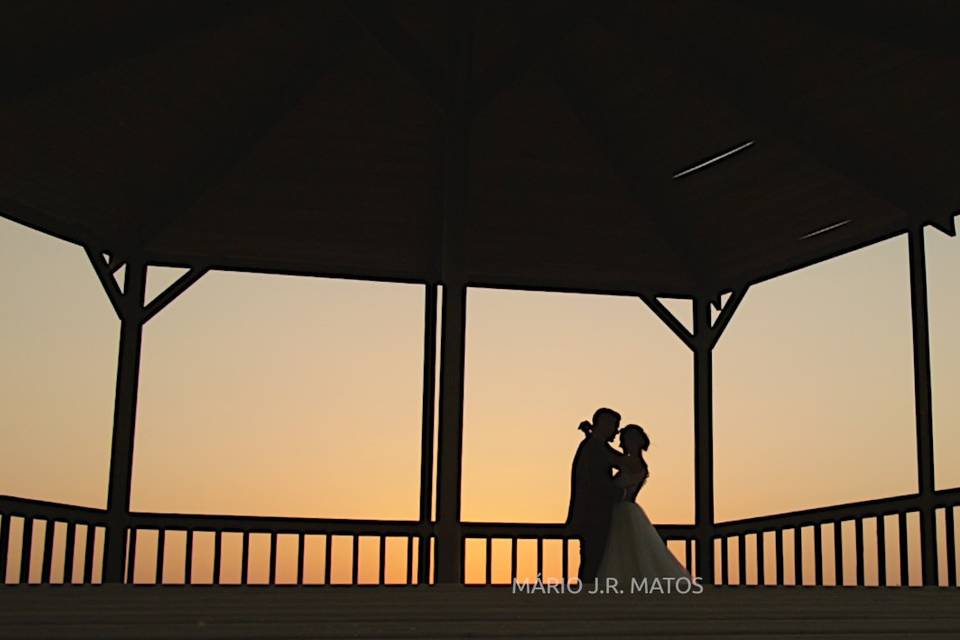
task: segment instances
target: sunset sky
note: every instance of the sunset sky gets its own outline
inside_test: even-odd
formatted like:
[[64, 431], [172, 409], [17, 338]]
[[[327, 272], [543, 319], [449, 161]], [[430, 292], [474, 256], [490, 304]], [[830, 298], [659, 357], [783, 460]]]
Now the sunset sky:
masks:
[[[424, 289], [417, 285], [215, 272], [206, 275], [145, 327], [133, 471], [132, 510], [190, 513], [415, 519], [418, 511]], [[900, 237], [752, 287], [715, 351], [715, 432], [716, 516], [723, 520], [907, 493], [917, 490], [907, 238]], [[468, 298], [462, 517], [470, 521], [560, 522], [566, 516], [571, 458], [581, 437], [576, 425], [600, 406], [611, 406], [649, 431], [651, 478], [638, 499], [656, 523], [693, 523], [693, 417], [692, 354], [637, 298], [471, 289]], [[4, 463], [0, 468], [0, 494], [105, 507], [119, 323], [82, 249], [0, 218], [0, 377]], [[960, 283], [960, 241], [927, 230], [937, 488], [960, 486]], [[148, 298], [180, 274], [153, 268], [148, 277]], [[689, 323], [689, 302], [670, 304]]]

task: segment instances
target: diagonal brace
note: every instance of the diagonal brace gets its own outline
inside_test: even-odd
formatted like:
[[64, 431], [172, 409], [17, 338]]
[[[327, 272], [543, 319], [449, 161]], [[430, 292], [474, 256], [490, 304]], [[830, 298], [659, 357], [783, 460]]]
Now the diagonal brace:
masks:
[[122, 302], [123, 294], [113, 277], [113, 273], [116, 269], [111, 269], [103, 259], [100, 253], [88, 246], [84, 248], [97, 276], [101, 283], [118, 317], [122, 320], [124, 315]]
[[694, 337], [672, 313], [653, 295], [643, 293], [638, 296], [681, 340], [689, 349], [694, 349]]
[[716, 321], [710, 329], [710, 340], [709, 344], [711, 349], [716, 345], [725, 329], [729, 323], [745, 295], [749, 287], [744, 285], [744, 287], [733, 290], [731, 297], [721, 310], [719, 315]]
[[953, 237], [957, 236], [956, 221], [955, 216], [960, 215], [960, 212], [951, 214], [941, 218], [929, 221], [932, 226], [948, 236]]
[[157, 314], [206, 273], [208, 269], [205, 267], [193, 267], [169, 286], [143, 309], [141, 320], [144, 324]]
[[86, 253], [120, 321], [130, 320], [142, 325], [152, 318], [174, 300], [208, 271], [207, 267], [194, 266], [169, 286], [147, 305], [129, 300], [126, 292], [122, 291], [113, 276], [118, 264], [123, 264], [124, 260], [118, 260], [112, 253], [109, 265], [101, 256], [102, 253], [89, 246], [84, 246]]

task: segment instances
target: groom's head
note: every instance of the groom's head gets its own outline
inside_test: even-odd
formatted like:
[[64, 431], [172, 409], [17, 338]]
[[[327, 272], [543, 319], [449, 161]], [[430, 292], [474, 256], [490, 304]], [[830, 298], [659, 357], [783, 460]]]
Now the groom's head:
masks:
[[618, 412], [608, 408], [600, 408], [595, 411], [592, 422], [593, 426], [592, 432], [592, 436], [600, 439], [606, 442], [611, 442], [619, 428], [621, 416]]

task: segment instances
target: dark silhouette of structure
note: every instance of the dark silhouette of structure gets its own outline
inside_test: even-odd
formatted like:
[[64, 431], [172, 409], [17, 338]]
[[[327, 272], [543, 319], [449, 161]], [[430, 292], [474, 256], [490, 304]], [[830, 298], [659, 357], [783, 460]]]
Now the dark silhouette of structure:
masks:
[[[709, 582], [728, 583], [727, 542], [738, 542], [740, 576], [745, 575], [747, 537], [776, 533], [776, 584], [784, 583], [784, 530], [814, 528], [816, 584], [823, 583], [822, 530], [833, 525], [835, 557], [843, 558], [840, 522], [856, 523], [857, 584], [863, 584], [863, 522], [876, 518], [878, 542], [884, 540], [884, 515], [898, 518], [902, 576], [907, 569], [906, 519], [919, 517], [924, 585], [937, 584], [936, 513], [943, 513], [949, 584], [957, 585], [953, 515], [960, 489], [934, 489], [930, 365], [923, 230], [928, 225], [954, 235], [960, 165], [960, 46], [954, 32], [960, 5], [940, 2], [634, 2], [585, 3], [166, 2], [105, 0], [92, 3], [5, 2], [0, 11], [0, 149], [0, 214], [85, 247], [122, 323], [107, 508], [91, 509], [20, 498], [0, 497], [0, 576], [6, 573], [11, 517], [25, 522], [21, 558], [30, 559], [34, 521], [67, 523], [65, 554], [73, 559], [79, 532], [86, 531], [84, 581], [92, 580], [94, 530], [104, 536], [103, 582], [131, 581], [138, 531], [159, 531], [157, 582], [162, 580], [165, 534], [187, 531], [186, 576], [195, 532], [216, 532], [214, 578], [219, 581], [221, 533], [228, 532], [269, 533], [273, 583], [277, 534], [297, 534], [302, 580], [304, 536], [347, 537], [406, 538], [409, 581], [428, 582], [432, 560], [437, 582], [462, 582], [465, 539], [510, 539], [515, 576], [517, 539], [536, 538], [539, 568], [543, 539], [563, 539], [565, 575], [571, 534], [564, 526], [463, 522], [460, 517], [464, 336], [468, 286], [587, 292], [640, 297], [690, 349], [694, 365], [695, 525], [660, 525], [661, 536], [685, 545], [687, 566]], [[141, 336], [144, 324], [210, 269], [414, 282], [425, 286], [425, 342], [420, 517], [415, 521], [373, 521], [136, 513], [129, 509]], [[718, 524], [713, 506], [712, 351], [750, 285], [900, 234], [909, 235], [916, 403], [917, 493], [872, 501]], [[189, 266], [188, 273], [148, 305], [143, 282], [149, 265]], [[668, 295], [693, 299], [693, 332], [672, 317], [657, 298]], [[54, 528], [47, 525], [40, 581], [49, 581]], [[438, 447], [434, 450], [434, 381], [439, 382]], [[443, 291], [441, 339], [435, 338], [439, 288]], [[721, 571], [714, 576], [714, 547], [719, 542]], [[763, 567], [764, 544], [749, 561]], [[111, 275], [125, 265], [122, 290]], [[29, 578], [29, 562], [21, 562], [21, 583]]]

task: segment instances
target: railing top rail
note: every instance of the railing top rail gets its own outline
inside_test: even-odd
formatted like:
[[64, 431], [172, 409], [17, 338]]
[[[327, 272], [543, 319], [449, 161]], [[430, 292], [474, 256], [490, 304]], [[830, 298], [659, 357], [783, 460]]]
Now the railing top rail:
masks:
[[108, 519], [108, 513], [105, 509], [60, 503], [49, 501], [4, 495], [0, 495], [0, 512], [17, 514], [32, 517], [51, 518], [63, 520], [85, 520], [103, 522]]
[[[918, 510], [923, 503], [920, 494], [909, 494], [898, 496], [801, 510], [785, 513], [759, 516], [717, 523], [715, 528], [718, 535], [727, 535], [760, 530], [809, 525], [865, 517]], [[960, 488], [936, 491], [933, 498], [934, 505], [943, 506], [960, 502]]]
[[267, 532], [344, 533], [366, 533], [382, 535], [389, 533], [400, 535], [427, 533], [432, 531], [432, 523], [421, 523], [415, 520], [337, 519], [325, 518], [226, 515], [178, 514], [135, 512], [130, 514], [129, 521], [132, 526], [144, 528], [189, 529], [204, 530]]
[[[434, 523], [411, 520], [391, 520], [235, 515], [218, 515], [142, 512], [134, 512], [129, 515], [129, 525], [141, 528], [268, 532], [391, 535], [424, 535], [432, 533]], [[756, 531], [799, 526], [916, 510], [922, 506], [922, 498], [918, 493], [748, 518], [716, 523], [715, 530], [718, 535], [727, 535]], [[0, 495], [0, 512], [25, 516], [71, 521], [87, 521], [100, 524], [109, 521], [109, 512], [105, 509], [4, 495]], [[519, 538], [572, 537], [565, 523], [463, 522], [462, 531], [466, 537]], [[960, 505], [960, 487], [936, 491], [931, 499], [934, 506]], [[689, 537], [694, 532], [694, 525], [665, 524], [656, 526], [663, 537]]]
[[[517, 538], [556, 537], [571, 537], [572, 535], [566, 523], [512, 523], [490, 522], [464, 522], [461, 526], [462, 533], [466, 537]], [[656, 526], [661, 535], [674, 536], [680, 536], [692, 534], [694, 525], [665, 524]]]

